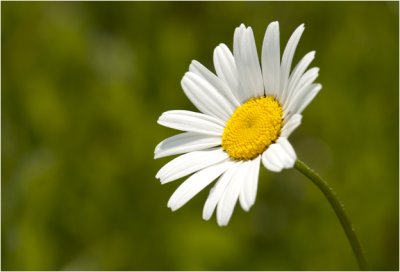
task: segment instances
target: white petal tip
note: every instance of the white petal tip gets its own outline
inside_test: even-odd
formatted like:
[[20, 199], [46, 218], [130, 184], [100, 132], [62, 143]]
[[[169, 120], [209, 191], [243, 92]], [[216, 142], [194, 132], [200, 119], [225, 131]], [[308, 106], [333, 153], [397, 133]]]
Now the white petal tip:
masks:
[[231, 218], [231, 216], [224, 216], [226, 215], [220, 216], [218, 218], [218, 213], [217, 215], [217, 222], [220, 227], [222, 227], [227, 226]]
[[179, 207], [178, 208], [174, 202], [173, 204], [170, 200], [167, 205], [168, 208], [170, 208], [172, 212], [176, 211]]
[[283, 168], [276, 168], [275, 166], [267, 165], [266, 167], [269, 171], [279, 173], [277, 172], [281, 172]]
[[209, 221], [212, 215], [210, 214], [203, 214], [202, 216], [203, 220], [208, 221]]
[[163, 121], [164, 117], [163, 119], [164, 116], [162, 115], [158, 118], [157, 122], [159, 125], [164, 126], [165, 126], [164, 123], [164, 119]]
[[284, 168], [286, 169], [290, 169], [294, 167], [295, 161], [294, 161], [289, 165]]
[[164, 157], [169, 156], [171, 155], [166, 154], [168, 155], [165, 155], [166, 153], [159, 149], [157, 150], [155, 150], [154, 155], [154, 159], [158, 159]]
[[228, 223], [229, 222], [218, 222], [218, 225], [221, 227], [226, 227]]
[[160, 178], [160, 182], [162, 185], [167, 183], [173, 180], [169, 179]]
[[256, 200], [256, 196], [254, 195], [252, 199], [249, 201], [251, 201], [250, 208], [254, 205]]
[[272, 172], [281, 172], [283, 168], [270, 163], [269, 161], [263, 159], [262, 161], [265, 168]]
[[181, 85], [184, 90], [184, 85], [186, 84], [188, 80], [187, 76], [188, 72], [186, 72], [182, 78], [181, 81]]
[[192, 60], [189, 66], [189, 70], [190, 72], [194, 72], [196, 69], [196, 65], [197, 67], [200, 63], [196, 60]]
[[208, 201], [206, 201], [206, 203], [203, 209], [202, 216], [203, 219], [207, 221], [212, 217], [214, 210], [212, 210], [209, 208]]

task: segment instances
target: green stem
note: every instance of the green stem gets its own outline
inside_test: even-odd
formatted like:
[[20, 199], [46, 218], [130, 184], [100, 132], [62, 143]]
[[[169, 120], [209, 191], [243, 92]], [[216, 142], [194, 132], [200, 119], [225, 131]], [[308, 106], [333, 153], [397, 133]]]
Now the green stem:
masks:
[[345, 212], [343, 204], [337, 198], [336, 194], [326, 181], [319, 176], [314, 170], [307, 166], [303, 161], [297, 160], [295, 164], [295, 168], [311, 180], [321, 191], [325, 196], [331, 205], [335, 212], [340, 222], [350, 244], [357, 260], [360, 270], [367, 270], [367, 263], [361, 246], [354, 229], [346, 213]]

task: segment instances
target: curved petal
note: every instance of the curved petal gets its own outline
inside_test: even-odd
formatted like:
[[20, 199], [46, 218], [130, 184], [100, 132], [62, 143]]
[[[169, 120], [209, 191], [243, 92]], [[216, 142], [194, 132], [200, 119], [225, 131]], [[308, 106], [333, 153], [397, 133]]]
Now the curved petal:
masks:
[[240, 27], [236, 28], [234, 35], [234, 55], [235, 61], [237, 68], [240, 81], [244, 95], [245, 100], [239, 102], [243, 102], [247, 100], [252, 97], [259, 97], [264, 95], [264, 87], [262, 75], [255, 42], [253, 32], [251, 27], [246, 28], [243, 24]]
[[313, 83], [318, 76], [319, 74], [319, 68], [317, 67], [312, 67], [314, 68], [310, 68], [307, 72], [305, 72], [301, 78], [297, 88], [295, 89], [298, 90], [299, 90], [305, 86], [307, 86]]
[[303, 101], [299, 101], [299, 106], [298, 110], [296, 107], [295, 109], [298, 113], [302, 113], [303, 111], [308, 105], [315, 97], [319, 92], [322, 88], [322, 85], [320, 84], [316, 84], [306, 96]]
[[273, 22], [268, 25], [264, 38], [262, 52], [262, 70], [264, 83], [265, 93], [267, 95], [271, 95], [275, 97], [280, 98], [279, 93], [280, 95], [280, 45], [279, 22]]
[[209, 136], [192, 132], [186, 132], [179, 134], [175, 135], [164, 140], [157, 145], [155, 149], [155, 159], [168, 156], [173, 155], [195, 151], [197, 151], [221, 145], [221, 136]]
[[215, 48], [213, 57], [214, 65], [217, 74], [219, 78], [227, 84], [240, 105], [240, 101], [242, 101], [242, 95], [237, 69], [233, 55], [229, 49], [225, 44], [221, 44]]
[[169, 199], [167, 206], [173, 211], [177, 210], [185, 204], [198, 193], [208, 185], [229, 168], [233, 163], [229, 161], [225, 161], [216, 165], [211, 166], [204, 169], [196, 173], [189, 177], [186, 181], [182, 183]]
[[222, 136], [224, 128], [224, 123], [214, 117], [199, 113], [195, 112], [188, 111], [182, 110], [174, 110], [165, 112], [160, 116], [157, 122], [162, 125], [171, 128], [179, 130], [191, 132], [195, 132], [208, 135], [217, 136]]
[[277, 161], [275, 162], [279, 163], [279, 167], [284, 168], [288, 165], [289, 161], [289, 157], [285, 156], [282, 149], [279, 144], [275, 143], [270, 146], [269, 149], [271, 149], [271, 152], [273, 152], [277, 158]]
[[294, 149], [290, 143], [287, 139], [288, 138], [281, 137], [277, 140], [277, 144], [282, 148], [282, 154], [285, 153], [285, 156], [289, 157], [288, 162], [285, 168], [292, 168], [297, 158], [296, 154]]
[[276, 143], [269, 146], [262, 156], [263, 163], [266, 168], [270, 170], [276, 172], [280, 172], [283, 168], [287, 169], [293, 167], [297, 157], [293, 148], [287, 139], [281, 136], [276, 142]]
[[219, 179], [217, 183], [215, 185], [210, 191], [209, 195], [205, 203], [203, 210], [203, 219], [208, 221], [211, 217], [217, 205], [225, 191], [227, 187], [235, 173], [240, 163], [234, 163]]
[[[291, 156], [292, 153], [289, 153], [284, 149], [283, 144], [288, 144], [293, 152], [294, 155], [294, 151], [292, 147], [289, 143], [285, 138], [281, 138], [283, 139], [278, 139], [277, 143], [274, 146], [275, 151], [279, 158], [282, 163], [284, 169], [292, 168], [294, 164], [296, 156]], [[280, 142], [278, 141], [281, 140]]]
[[307, 68], [312, 61], [315, 57], [315, 51], [311, 51], [303, 57], [294, 69], [289, 79], [288, 89], [287, 91], [287, 95], [283, 103], [285, 105], [287, 104], [296, 89], [297, 88], [301, 78]]
[[228, 159], [228, 155], [220, 147], [219, 149], [208, 151], [196, 151], [185, 154], [178, 157], [172, 160], [165, 165], [160, 169], [156, 175], [156, 178], [160, 179], [161, 183], [164, 184], [178, 179], [193, 173], [207, 167], [221, 162]]
[[238, 199], [242, 184], [243, 180], [245, 179], [244, 174], [245, 172], [243, 168], [243, 162], [238, 167], [238, 168], [235, 174], [232, 178], [226, 189], [223, 194], [218, 204], [217, 211], [217, 221], [220, 226], [226, 226], [231, 218], [234, 208]]
[[[298, 113], [302, 113], [302, 112], [309, 103], [313, 100], [320, 90], [321, 90], [322, 86], [321, 84], [312, 84], [307, 87], [306, 87], [295, 97], [293, 97], [293, 101], [291, 101], [291, 104], [287, 111], [288, 114], [285, 114], [289, 117], [293, 114]], [[284, 117], [285, 119], [285, 115], [284, 113]]]
[[223, 96], [208, 82], [198, 75], [192, 72], [187, 72], [184, 76], [181, 82], [182, 87], [186, 95], [197, 108], [202, 112], [206, 114], [214, 116], [218, 118], [223, 121], [225, 121], [230, 117], [233, 112], [233, 108]]
[[255, 197], [257, 189], [258, 178], [260, 161], [260, 156], [256, 157], [258, 158], [244, 162], [245, 165], [246, 163], [246, 169], [243, 171], [247, 172], [244, 174], [245, 178], [243, 179], [242, 184], [241, 190], [239, 196], [239, 200], [242, 207], [245, 211], [249, 211], [249, 210], [254, 203], [255, 201]]
[[258, 187], [259, 171], [260, 167], [261, 155], [251, 161], [251, 168], [250, 175], [248, 179], [248, 183], [246, 182], [243, 187], [241, 193], [248, 204], [250, 209], [254, 204], [256, 199], [256, 196]]
[[302, 116], [301, 114], [293, 114], [284, 125], [281, 131], [281, 136], [287, 138], [288, 138], [295, 129], [301, 124]]
[[291, 112], [293, 105], [298, 99], [300, 97], [304, 96], [304, 92], [306, 92], [310, 86], [318, 76], [319, 74], [319, 68], [317, 67], [313, 67], [303, 74], [297, 86], [293, 91], [290, 97], [288, 97], [287, 102], [284, 106], [284, 112], [287, 113]]
[[250, 160], [243, 162], [241, 171], [242, 171], [243, 178], [241, 181], [241, 186], [239, 194], [239, 201], [241, 206], [243, 210], [248, 211], [249, 211], [250, 207], [250, 203], [248, 201], [244, 192], [245, 187], [249, 186], [249, 182], [251, 178], [252, 172], [252, 161]]
[[226, 99], [232, 108], [233, 111], [236, 107], [240, 106], [240, 104], [226, 83], [210, 71], [204, 66], [202, 64], [195, 60], [193, 60], [189, 67], [189, 71], [194, 73], [200, 76], [210, 84], [214, 87], [214, 89]]
[[262, 155], [262, 161], [264, 166], [269, 170], [275, 172], [279, 172], [283, 169], [283, 165], [281, 161], [275, 151], [274, 148], [270, 148], [275, 144], [273, 144], [268, 147], [268, 148]]
[[297, 28], [291, 36], [285, 48], [282, 59], [281, 68], [281, 72], [280, 76], [281, 76], [280, 84], [281, 92], [281, 100], [279, 101], [283, 102], [285, 99], [287, 95], [287, 91], [289, 82], [289, 76], [292, 62], [295, 51], [301, 36], [304, 30], [304, 23]]

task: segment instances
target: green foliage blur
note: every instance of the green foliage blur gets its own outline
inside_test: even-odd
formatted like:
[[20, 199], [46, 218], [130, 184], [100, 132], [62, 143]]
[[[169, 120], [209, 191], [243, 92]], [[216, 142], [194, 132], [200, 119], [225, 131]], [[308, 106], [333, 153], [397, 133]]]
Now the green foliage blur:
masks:
[[156, 143], [177, 132], [157, 125], [157, 118], [164, 110], [179, 109], [195, 110], [180, 88], [180, 81], [192, 59], [197, 59], [212, 70], [212, 51], [220, 42], [232, 47], [234, 28], [244, 23], [253, 27], [259, 52], [267, 25], [277, 19], [280, 23], [282, 51], [292, 31], [303, 22], [306, 28], [295, 56], [296, 63], [306, 52], [317, 50], [313, 65], [321, 68], [318, 80], [323, 86], [322, 91], [304, 112], [303, 125], [290, 137], [298, 155], [328, 180], [341, 198], [359, 236], [372, 270], [399, 270], [399, 190], [398, 183], [399, 91], [398, 2], [114, 2], [1, 2], [1, 40], [2, 72], [1, 121], [2, 125], [1, 256], [3, 270], [330, 270], [356, 270], [357, 264], [337, 219], [327, 201], [312, 183], [294, 169], [272, 174], [262, 167], [256, 204], [247, 214], [237, 206], [229, 225], [223, 228], [217, 226], [214, 216], [209, 222], [201, 220], [202, 207], [208, 194], [208, 188], [174, 214], [166, 206], [168, 199], [183, 179], [162, 186], [155, 178], [156, 171], [172, 158], [152, 159]]

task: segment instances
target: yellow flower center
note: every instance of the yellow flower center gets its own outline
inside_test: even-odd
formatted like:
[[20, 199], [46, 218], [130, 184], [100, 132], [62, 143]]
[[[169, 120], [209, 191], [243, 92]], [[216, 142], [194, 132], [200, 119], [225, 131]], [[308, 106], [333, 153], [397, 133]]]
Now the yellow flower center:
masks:
[[236, 110], [226, 124], [222, 138], [222, 146], [232, 159], [239, 160], [251, 160], [264, 152], [270, 144], [274, 142], [279, 136], [283, 123], [282, 117], [283, 113], [282, 107], [276, 99], [270, 96], [265, 97], [252, 98], [236, 109]]

